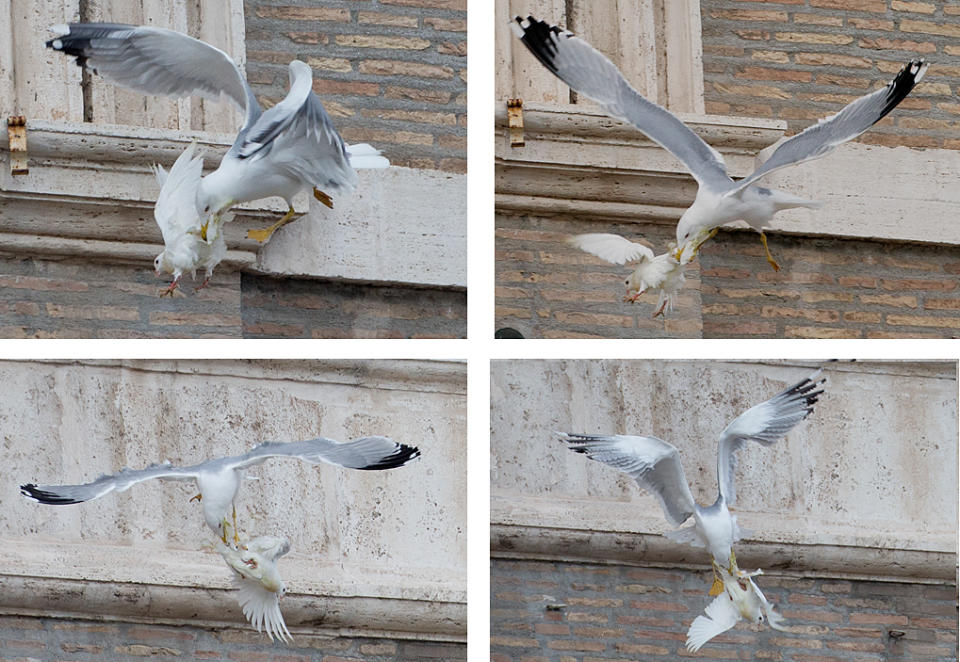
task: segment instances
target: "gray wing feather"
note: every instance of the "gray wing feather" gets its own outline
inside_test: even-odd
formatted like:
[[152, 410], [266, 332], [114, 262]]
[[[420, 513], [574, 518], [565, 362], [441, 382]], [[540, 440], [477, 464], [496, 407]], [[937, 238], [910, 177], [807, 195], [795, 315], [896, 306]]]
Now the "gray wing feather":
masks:
[[775, 443], [809, 415], [823, 390], [814, 390], [826, 381], [826, 378], [818, 380], [822, 370], [818, 370], [813, 374], [766, 401], [747, 410], [728, 425], [721, 434], [718, 450], [718, 480], [720, 492], [728, 506], [734, 504], [736, 495], [733, 477], [736, 466], [736, 453], [749, 439], [767, 446]]
[[585, 41], [566, 31], [530, 16], [525, 20], [518, 16], [512, 26], [518, 37], [541, 63], [573, 89], [600, 104], [608, 114], [631, 124], [683, 162], [697, 181], [711, 189], [721, 191], [731, 188], [733, 183], [727, 174], [722, 156], [675, 116], [664, 108], [647, 100], [634, 89], [611, 61]]
[[47, 42], [46, 46], [76, 57], [78, 65], [85, 66], [114, 83], [143, 93], [176, 97], [196, 95], [216, 101], [225, 96], [246, 113], [245, 127], [250, 127], [260, 114], [260, 107], [249, 85], [233, 59], [224, 52], [206, 43], [179, 32], [153, 27], [103, 23], [74, 23], [50, 28], [60, 36]]
[[114, 474], [106, 474], [89, 483], [77, 485], [38, 486], [34, 484], [21, 485], [21, 494], [48, 505], [68, 505], [93, 500], [111, 492], [123, 492], [137, 483], [152, 479], [191, 480], [195, 479], [198, 473], [192, 468], [173, 467], [168, 461], [164, 463], [152, 465], [144, 469], [136, 470], [125, 468]]
[[566, 442], [571, 450], [585, 454], [591, 459], [611, 466], [631, 476], [644, 489], [651, 493], [659, 500], [667, 520], [674, 526], [679, 526], [694, 513], [696, 506], [684, 474], [677, 449], [669, 443], [653, 437], [617, 435], [594, 435], [555, 433], [560, 440]]
[[737, 182], [737, 187], [727, 195], [735, 193], [777, 169], [822, 157], [832, 151], [838, 146], [859, 136], [894, 109], [909, 93], [924, 75], [927, 65], [922, 58], [907, 63], [893, 80], [884, 87], [853, 101], [836, 114], [820, 121], [780, 145], [766, 162], [748, 177]]
[[319, 438], [296, 442], [264, 442], [243, 455], [223, 460], [235, 468], [242, 468], [258, 464], [272, 457], [287, 457], [296, 458], [312, 464], [326, 463], [347, 468], [366, 470], [378, 470], [399, 467], [419, 457], [420, 449], [395, 442], [388, 438], [380, 436], [373, 436], [342, 443], [326, 438]]
[[351, 165], [346, 146], [312, 88], [312, 72], [309, 66], [296, 59], [289, 64], [290, 89], [283, 101], [268, 110], [241, 136], [235, 149], [239, 159], [269, 158], [272, 167], [298, 180], [309, 183], [327, 192], [350, 191], [356, 186], [357, 176]]

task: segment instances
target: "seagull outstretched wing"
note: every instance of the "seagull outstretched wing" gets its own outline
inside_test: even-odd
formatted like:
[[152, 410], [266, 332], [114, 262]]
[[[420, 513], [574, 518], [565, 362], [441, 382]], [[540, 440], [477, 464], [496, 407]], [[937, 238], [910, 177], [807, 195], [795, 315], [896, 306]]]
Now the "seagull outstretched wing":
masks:
[[646, 99], [632, 87], [613, 63], [589, 44], [572, 33], [530, 16], [526, 19], [517, 16], [511, 25], [515, 33], [539, 61], [574, 90], [592, 99], [602, 106], [607, 113], [631, 124], [667, 150], [682, 162], [700, 184], [716, 191], [725, 191], [733, 185], [721, 155], [668, 110]]
[[721, 434], [718, 450], [718, 480], [720, 493], [729, 506], [735, 503], [736, 493], [733, 477], [736, 466], [736, 453], [749, 439], [765, 445], [772, 445], [810, 414], [822, 390], [814, 390], [827, 380], [819, 378], [822, 371], [818, 371], [766, 401], [752, 407], [732, 421]]
[[633, 477], [641, 487], [655, 496], [660, 502], [667, 520], [674, 526], [679, 526], [694, 513], [696, 506], [684, 474], [677, 449], [669, 443], [653, 437], [617, 435], [595, 435], [554, 433], [573, 451], [586, 454], [588, 458], [607, 464]]

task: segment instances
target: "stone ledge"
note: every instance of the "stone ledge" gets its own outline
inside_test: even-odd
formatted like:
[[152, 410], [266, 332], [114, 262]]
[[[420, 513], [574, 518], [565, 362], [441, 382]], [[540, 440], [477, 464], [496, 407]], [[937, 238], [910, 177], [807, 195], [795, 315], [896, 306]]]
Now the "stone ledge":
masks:
[[[674, 224], [696, 196], [697, 184], [677, 159], [629, 125], [599, 113], [584, 112], [575, 105], [530, 104], [524, 108], [526, 146], [512, 149], [506, 126], [506, 109], [499, 104], [496, 111], [496, 206], [498, 213], [525, 214], [547, 217], [565, 215], [587, 220]], [[771, 225], [776, 232], [806, 236], [857, 238], [954, 245], [960, 243], [960, 226], [942, 221], [955, 215], [960, 203], [960, 189], [953, 184], [960, 169], [960, 153], [955, 150], [896, 148], [849, 143], [824, 158], [777, 171], [764, 178], [760, 184], [826, 203], [820, 210], [792, 209], [778, 214]], [[765, 119], [678, 114], [699, 136], [722, 153], [733, 178], [746, 176], [767, 159], [783, 138], [787, 123]], [[748, 227], [743, 222], [729, 227]]]
[[[586, 111], [575, 105], [552, 106], [541, 104], [529, 104], [524, 107], [525, 147], [510, 147], [505, 108], [498, 104], [496, 112], [496, 205], [499, 212], [541, 214], [573, 214], [577, 216], [674, 224], [696, 194], [696, 183], [679, 160], [630, 125], [595, 111]], [[722, 153], [733, 176], [744, 176], [753, 171], [756, 154], [782, 137], [787, 125], [782, 121], [702, 115], [678, 114], [706, 142]]]
[[260, 381], [302, 382], [312, 384], [339, 384], [360, 387], [373, 387], [377, 389], [466, 395], [466, 363], [459, 361], [437, 360], [404, 360], [382, 359], [373, 363], [363, 360], [274, 359], [264, 360], [253, 359], [179, 360], [160, 359], [148, 362], [126, 359], [88, 359], [68, 360], [46, 359], [34, 361], [43, 365], [82, 365], [104, 370], [120, 370], [177, 375], [203, 375], [213, 377], [253, 378]]
[[[224, 228], [228, 245], [233, 251], [230, 266], [279, 275], [351, 279], [357, 281], [438, 287], [466, 287], [466, 178], [462, 175], [395, 167], [382, 170], [360, 170], [361, 183], [356, 193], [336, 199], [334, 211], [313, 202], [304, 192], [294, 200], [294, 208], [305, 216], [281, 230], [266, 247], [246, 238], [246, 230], [273, 222], [287, 207], [278, 197], [237, 206], [235, 221]], [[7, 233], [49, 238], [94, 239], [104, 243], [91, 245], [92, 255], [102, 261], [145, 261], [150, 263], [163, 246], [152, 213], [158, 187], [149, 166], [153, 163], [171, 164], [191, 140], [196, 140], [206, 155], [208, 167], [216, 164], [232, 143], [233, 136], [135, 127], [30, 121], [28, 117], [27, 134], [30, 174], [16, 177], [9, 175], [7, 133], [0, 134], [0, 224]], [[41, 256], [46, 248], [57, 250], [58, 242], [18, 239], [18, 244], [30, 254]]]
[[[661, 535], [668, 527], [652, 497], [648, 499], [653, 516], [644, 516], [645, 509], [634, 503], [611, 502], [598, 499], [587, 501], [493, 493], [491, 497], [491, 552], [538, 559], [604, 561], [624, 563], [690, 564], [706, 567], [708, 556], [703, 549], [676, 543]], [[865, 575], [900, 579], [941, 581], [954, 579], [956, 568], [956, 545], [954, 532], [914, 539], [904, 532], [874, 530], [867, 523], [859, 527], [804, 523], [768, 514], [737, 511], [740, 527], [754, 531], [735, 546], [740, 567], [815, 572], [829, 576]], [[575, 510], [578, 514], [576, 520], [590, 527], [578, 526], [568, 515]], [[816, 535], [797, 535], [797, 531], [816, 531]]]
[[[46, 543], [38, 549], [35, 542], [3, 540], [7, 552], [0, 580], [4, 587], [0, 600], [0, 613], [109, 620], [185, 623], [215, 627], [247, 628], [233, 590], [230, 571], [216, 553]], [[281, 605], [286, 623], [296, 638], [297, 632], [465, 642], [466, 622], [466, 592], [453, 578], [435, 576], [429, 588], [421, 577], [405, 577], [396, 572], [377, 574], [375, 570], [350, 566], [318, 567], [309, 560], [287, 556], [279, 564], [288, 591]]]

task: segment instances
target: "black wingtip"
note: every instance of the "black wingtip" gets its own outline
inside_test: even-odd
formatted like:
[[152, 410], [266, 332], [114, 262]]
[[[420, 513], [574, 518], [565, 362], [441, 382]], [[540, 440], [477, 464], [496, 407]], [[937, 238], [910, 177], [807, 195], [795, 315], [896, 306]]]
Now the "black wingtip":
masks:
[[391, 454], [383, 458], [377, 462], [363, 467], [358, 468], [362, 470], [382, 470], [394, 468], [402, 466], [419, 458], [421, 454], [420, 450], [416, 447], [409, 446], [404, 444], [399, 444], [397, 449]]
[[553, 73], [557, 74], [557, 67], [555, 61], [557, 52], [556, 37], [567, 32], [529, 15], [526, 20], [517, 15], [514, 20], [519, 27], [518, 36], [536, 58]]
[[21, 495], [37, 500], [38, 502], [50, 505], [67, 505], [79, 503], [79, 501], [40, 489], [37, 485], [33, 484], [20, 485]]
[[877, 121], [883, 118], [890, 112], [905, 98], [922, 79], [928, 66], [924, 58], [915, 58], [903, 66], [896, 76], [889, 84], [884, 106]]

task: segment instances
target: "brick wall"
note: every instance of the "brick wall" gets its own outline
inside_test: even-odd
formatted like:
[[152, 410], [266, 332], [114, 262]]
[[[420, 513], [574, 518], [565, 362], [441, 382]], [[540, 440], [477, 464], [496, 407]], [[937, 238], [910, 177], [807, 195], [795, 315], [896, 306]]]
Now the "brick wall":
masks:
[[[597, 662], [601, 660], [666, 660], [689, 657], [708, 660], [753, 659], [798, 662], [875, 662], [901, 660], [925, 662], [957, 660], [956, 586], [845, 580], [792, 578], [768, 574], [757, 579], [758, 586], [786, 618], [790, 633], [743, 624], [711, 641], [696, 654], [687, 653], [684, 643], [690, 622], [710, 603], [708, 572], [604, 565], [504, 560], [493, 559], [491, 582], [491, 661], [496, 662]], [[565, 605], [556, 611], [546, 607], [555, 604]], [[899, 639], [890, 635], [902, 631]]]
[[782, 268], [778, 273], [767, 267], [760, 242], [753, 231], [722, 230], [700, 254], [701, 286], [704, 337], [870, 338], [939, 338], [960, 336], [960, 247], [896, 243], [848, 239], [823, 239], [775, 235], [770, 237], [771, 249]]
[[466, 337], [466, 293], [461, 290], [394, 287], [342, 283], [334, 280], [284, 278], [280, 280], [218, 268], [208, 288], [194, 294], [192, 281], [185, 279], [181, 287], [188, 296], [158, 298], [165, 284], [142, 265], [95, 264], [76, 260], [0, 259], [0, 337], [116, 338], [331, 337]]
[[244, 338], [284, 337], [288, 338], [466, 338], [466, 292], [462, 290], [357, 284], [324, 279], [279, 279], [248, 274], [242, 274], [242, 313]]
[[890, 80], [906, 61], [920, 55], [932, 64], [923, 82], [892, 113], [858, 140], [870, 144], [960, 149], [960, 104], [955, 93], [960, 89], [960, 6], [956, 2], [889, 0], [787, 0], [763, 2], [748, 0], [701, 0], [706, 112], [787, 120], [792, 134], [821, 118], [833, 114], [850, 101]]
[[206, 629], [184, 625], [174, 626], [95, 622], [47, 618], [0, 616], [0, 659], [45, 662], [68, 660], [75, 662], [110, 662], [151, 657], [240, 662], [386, 662], [393, 660], [421, 660], [425, 659], [466, 660], [466, 646], [451, 643], [296, 634], [292, 645], [271, 644], [266, 636], [247, 629]]
[[302, 5], [290, 1], [246, 0], [245, 6], [248, 79], [259, 99], [270, 106], [284, 97], [288, 85], [287, 65], [292, 58], [302, 59], [314, 69], [314, 88], [347, 142], [369, 142], [381, 149], [394, 165], [466, 172], [466, 0], [323, 0]]
[[673, 312], [655, 320], [651, 316], [656, 310], [657, 295], [648, 293], [636, 304], [622, 302], [625, 291], [624, 281], [632, 268], [613, 265], [567, 245], [565, 241], [570, 235], [589, 232], [610, 232], [660, 247], [674, 239], [674, 229], [667, 225], [639, 225], [635, 223], [604, 223], [600, 229], [597, 223], [589, 223], [560, 218], [547, 219], [524, 216], [498, 215], [496, 234], [496, 328], [510, 327], [519, 330], [527, 338], [646, 337], [700, 337], [701, 329], [698, 273], [695, 268], [687, 271], [687, 283], [677, 299]]
[[665, 320], [652, 320], [657, 295], [646, 294], [637, 305], [622, 302], [624, 280], [631, 268], [609, 264], [564, 244], [568, 235], [586, 232], [610, 232], [663, 247], [673, 236], [673, 226], [659, 224], [605, 223], [499, 215], [497, 231], [496, 294], [496, 328], [512, 327], [530, 338], [575, 337], [654, 338], [658, 337], [917, 338], [960, 338], [960, 247], [914, 244], [840, 238], [834, 239], [769, 235], [770, 248], [783, 270], [773, 273], [764, 259], [757, 233], [724, 228], [687, 268], [687, 282], [672, 312]]

